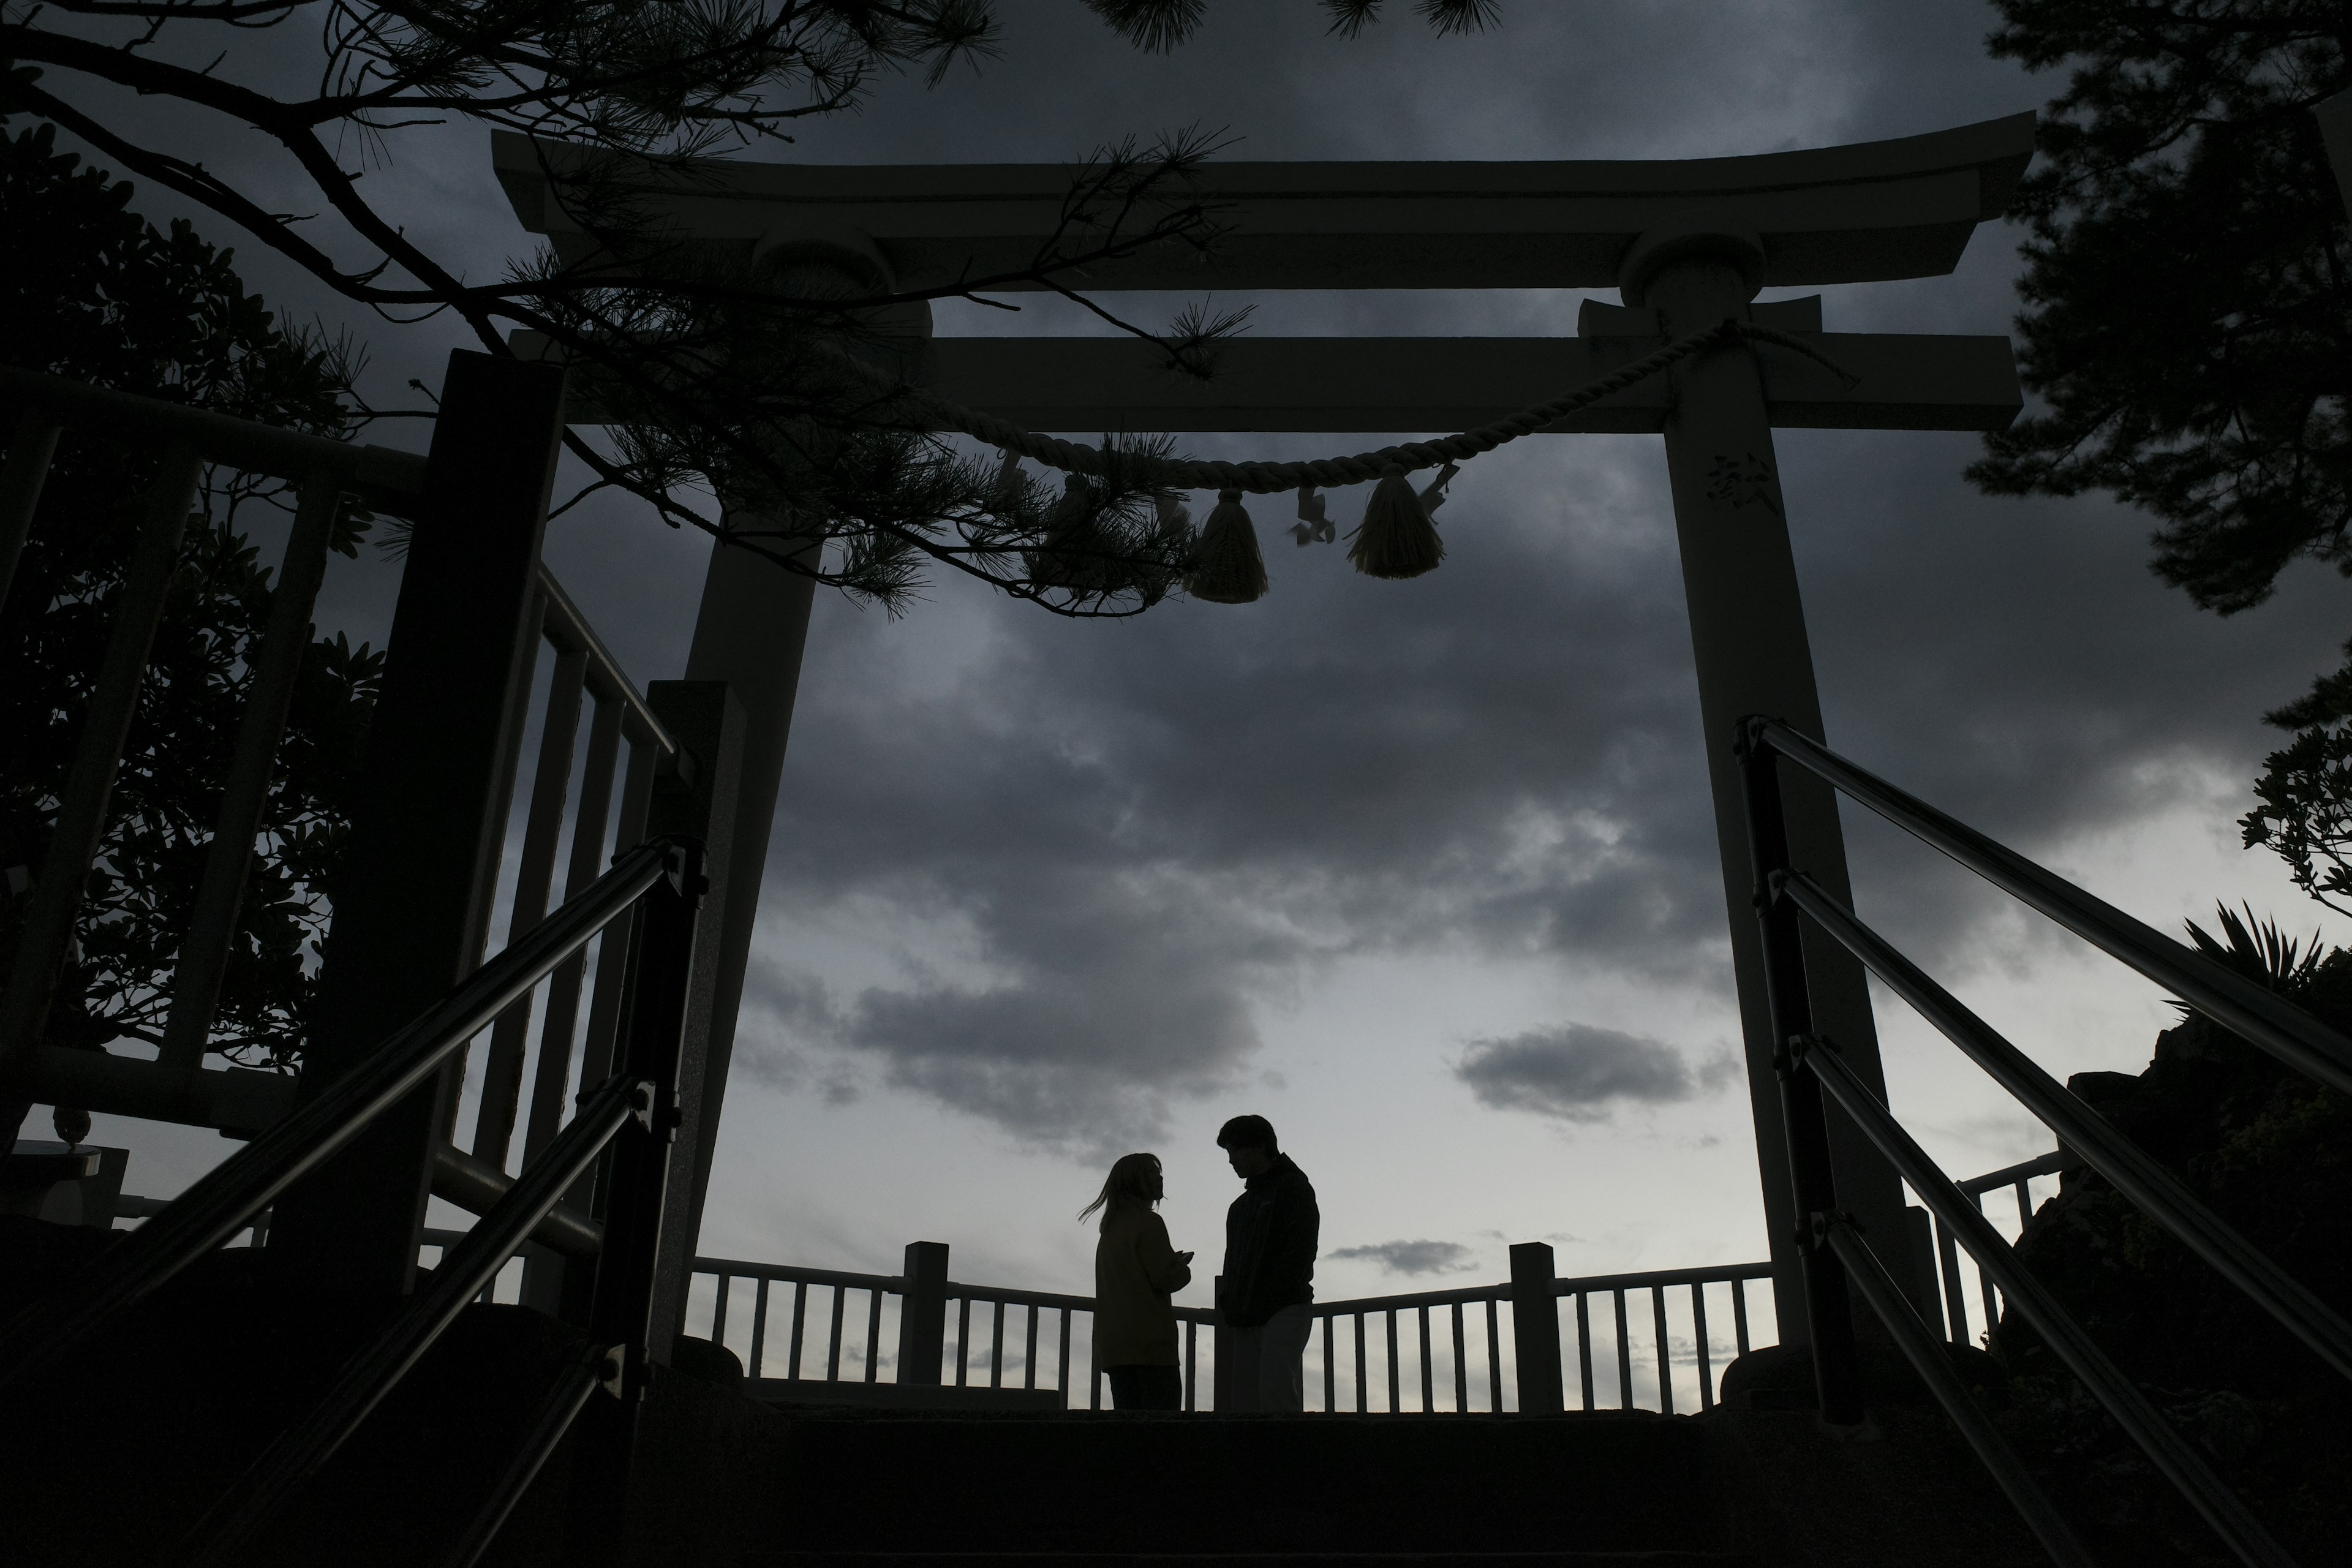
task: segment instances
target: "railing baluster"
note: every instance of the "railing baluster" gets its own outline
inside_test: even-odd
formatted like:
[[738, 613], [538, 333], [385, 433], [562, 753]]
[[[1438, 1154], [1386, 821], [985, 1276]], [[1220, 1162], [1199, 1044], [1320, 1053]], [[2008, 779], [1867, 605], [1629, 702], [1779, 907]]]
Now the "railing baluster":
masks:
[[1391, 1308], [1384, 1312], [1387, 1361], [1387, 1395], [1390, 1414], [1401, 1413], [1401, 1378], [1396, 1310]]
[[1579, 1345], [1579, 1370], [1582, 1409], [1589, 1412], [1596, 1409], [1596, 1397], [1589, 1312], [1588, 1294], [1580, 1290], [1575, 1297], [1575, 1311]]
[[[1990, 1273], [1978, 1262], [1977, 1270], [1987, 1331], [1988, 1335], [2000, 1324], [2000, 1315], [1996, 1289]], [[1983, 1194], [1969, 1194], [1980, 1214], [1983, 1206]]]
[[1369, 1400], [1364, 1319], [1364, 1313], [1353, 1313], [1355, 1364], [1355, 1400], [1357, 1413], [1363, 1414], [1369, 1411]]
[[1654, 1346], [1659, 1379], [1661, 1414], [1673, 1415], [1675, 1409], [1672, 1387], [1668, 1330], [1664, 1300], [1664, 1287], [1654, 1285], [1650, 1289], [1653, 1298]]
[[[588, 659], [583, 651], [561, 653], [552, 672], [509, 916], [509, 942], [544, 919], [551, 889], [557, 845], [564, 820]], [[473, 1143], [474, 1154], [499, 1168], [505, 1166], [519, 1110], [526, 1047], [533, 1008], [533, 994], [526, 994], [495, 1022], [485, 1062]]]
[[1095, 1410], [1100, 1409], [1102, 1383], [1098, 1329], [1098, 1321], [1090, 1321], [1089, 1341], [1089, 1408]]
[[342, 498], [333, 475], [314, 473], [302, 483], [296, 518], [284, 551], [265, 629], [250, 658], [250, 676], [212, 839], [180, 943], [171, 1007], [158, 1057], [165, 1069], [190, 1078], [201, 1071], [222, 984], [236, 940], [239, 910], [299, 669], [311, 637], [311, 616]]
[[[618, 1026], [633, 921], [616, 921], [602, 937], [590, 1005], [589, 1020], [582, 1054], [581, 1082], [584, 1085], [599, 1084], [611, 1071], [613, 1047]], [[651, 741], [639, 741], [631, 746], [614, 845], [616, 853], [628, 851], [643, 841], [648, 819], [656, 765], [664, 752]]]
[[1037, 1344], [1039, 1308], [1033, 1303], [1025, 1307], [1024, 1362], [1024, 1388], [1034, 1390], [1036, 1384], [1036, 1348]]
[[0, 463], [0, 605], [5, 603], [53, 458], [60, 426], [37, 410], [26, 409], [20, 416], [6, 448], [5, 463]]
[[2030, 1179], [2021, 1179], [2014, 1184], [2014, 1191], [2020, 1218], [2021, 1234], [2031, 1224], [2032, 1210], [2030, 1193]]
[[869, 1303], [863, 1382], [870, 1384], [878, 1382], [879, 1338], [885, 1291], [877, 1286], [868, 1290]]
[[1324, 1400], [1323, 1414], [1336, 1413], [1336, 1366], [1333, 1351], [1333, 1315], [1327, 1312], [1320, 1314], [1322, 1336]]
[[1630, 1329], [1623, 1289], [1612, 1289], [1618, 1368], [1619, 1409], [1630, 1409], [1634, 1407], [1633, 1403]]
[[833, 1288], [826, 1371], [826, 1382], [839, 1382], [839, 1368], [845, 1306], [846, 1288], [837, 1285]]
[[1500, 1373], [1499, 1301], [1490, 1296], [1486, 1302], [1486, 1321], [1488, 1360], [1489, 1412], [1499, 1414], [1505, 1410]]
[[1454, 1410], [1457, 1414], [1469, 1412], [1465, 1317], [1462, 1303], [1457, 1301], [1451, 1304], [1451, 1326], [1452, 1330], [1455, 1402]]
[[[552, 1139], [562, 1122], [586, 962], [585, 950], [566, 960], [548, 979], [546, 1009], [531, 1095], [525, 1120], [524, 1161], [528, 1164]], [[618, 701], [600, 699], [595, 704], [573, 826], [564, 893], [567, 901], [589, 886], [603, 870], [610, 826], [611, 804], [622, 731], [622, 707]]]
[[802, 1375], [805, 1309], [808, 1287], [805, 1281], [795, 1282], [792, 1320], [789, 1341], [788, 1377], [797, 1381]]
[[1005, 1303], [1000, 1300], [990, 1303], [992, 1326], [990, 1387], [1002, 1387], [1003, 1335]]
[[969, 1342], [971, 1299], [967, 1295], [959, 1298], [956, 1387], [967, 1386], [970, 1368]]
[[1948, 1226], [1937, 1218], [1936, 1228], [1943, 1286], [1944, 1303], [1950, 1343], [1966, 1344], [1969, 1342], [1965, 1294], [1960, 1277], [1956, 1240]]
[[1069, 1407], [1072, 1308], [1066, 1307], [1060, 1308], [1059, 1348], [1056, 1386], [1062, 1394], [1062, 1405], [1066, 1410]]
[[[584, 1089], [602, 1083], [612, 1073], [628, 961], [636, 917], [634, 911], [611, 924], [601, 936], [585, 1031], [581, 1047], [579, 1081]], [[635, 848], [645, 840], [656, 763], [667, 753], [651, 737], [634, 740], [626, 768], [613, 849], [615, 858]], [[593, 1201], [594, 1175], [584, 1176], [566, 1196], [566, 1202], [584, 1211]], [[550, 1106], [550, 1138], [562, 1116], [560, 1093]], [[798, 1342], [796, 1338], [792, 1375], [799, 1376]], [[583, 967], [586, 961], [584, 946], [573, 960]]]
[[1428, 1306], [1418, 1308], [1421, 1369], [1422, 1414], [1433, 1413], [1433, 1393], [1431, 1331]]
[[0, 1068], [36, 1049], [105, 826], [111, 794], [196, 493], [203, 463], [193, 445], [178, 440], [166, 448], [157, 478], [147, 493], [142, 523], [114, 605], [112, 623], [89, 700], [37, 880], [25, 905], [15, 961], [0, 1006]]
[[1188, 1413], [1196, 1413], [1197, 1337], [1197, 1323], [1188, 1319], [1185, 1323], [1184, 1370], [1184, 1410]]
[[716, 1275], [716, 1289], [711, 1330], [709, 1337], [714, 1344], [723, 1345], [725, 1342], [725, 1331], [728, 1310], [730, 1278], [728, 1272], [721, 1268]]
[[[514, 798], [526, 727], [522, 710], [535, 683], [535, 673], [543, 637], [536, 635], [522, 639], [510, 676], [516, 695], [516, 710], [509, 714], [490, 796], [497, 804], [498, 844], [503, 856], [504, 829]], [[477, 879], [471, 929], [488, 931], [499, 879], [495, 873]], [[530, 601], [529, 622], [534, 629], [543, 628], [547, 609], [546, 579], [543, 574]], [[453, 1145], [457, 1142], [457, 1121], [460, 1109], [459, 1097], [453, 1094], [446, 1100], [440, 1135]], [[467, 1080], [474, 1042], [468, 1040], [454, 1052], [449, 1077], [461, 1085]], [[511, 1112], [499, 1143], [502, 1157], [492, 1163], [503, 1168], [503, 1151], [511, 1132]], [[485, 1089], [497, 1090], [500, 1100], [512, 1101], [500, 1084], [490, 1083], [486, 1070]], [[481, 1103], [491, 1103], [488, 1095], [478, 1105], [477, 1139], [483, 1129], [478, 1113]], [[509, 947], [522, 932], [510, 924]], [[519, 1065], [513, 1080], [519, 1083]]]
[[1749, 1351], [1749, 1336], [1745, 1295], [1748, 1281], [1735, 1279], [1732, 1283], [1732, 1300], [1737, 1354], [1745, 1356]]
[[1705, 1288], [1703, 1282], [1694, 1280], [1690, 1288], [1695, 1332], [1700, 1408], [1702, 1412], [1711, 1409], [1714, 1403], [1709, 1338], [1706, 1312]]
[[756, 1379], [761, 1375], [767, 1323], [771, 1281], [764, 1275], [756, 1281], [753, 1324], [749, 1354], [749, 1377]]

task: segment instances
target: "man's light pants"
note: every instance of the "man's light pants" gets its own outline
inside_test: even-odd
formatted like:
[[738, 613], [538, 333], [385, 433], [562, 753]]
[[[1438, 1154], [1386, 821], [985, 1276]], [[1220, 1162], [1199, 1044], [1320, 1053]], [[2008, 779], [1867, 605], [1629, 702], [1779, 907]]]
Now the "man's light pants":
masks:
[[1215, 1408], [1218, 1413], [1256, 1412], [1298, 1413], [1304, 1410], [1302, 1373], [1303, 1352], [1314, 1322], [1310, 1306], [1299, 1303], [1278, 1310], [1265, 1324], [1247, 1328], [1221, 1325], [1216, 1337], [1218, 1359], [1215, 1379]]

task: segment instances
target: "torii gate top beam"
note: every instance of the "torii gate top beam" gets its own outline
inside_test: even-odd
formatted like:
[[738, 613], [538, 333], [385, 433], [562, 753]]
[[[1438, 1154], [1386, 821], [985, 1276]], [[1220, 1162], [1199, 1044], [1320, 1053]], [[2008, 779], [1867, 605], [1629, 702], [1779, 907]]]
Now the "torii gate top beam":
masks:
[[[2027, 113], [1909, 138], [1750, 156], [1673, 161], [1205, 163], [1192, 194], [1219, 208], [1227, 231], [1210, 258], [1174, 245], [1091, 268], [1078, 282], [1097, 289], [1614, 288], [1635, 240], [1696, 218], [1752, 233], [1761, 247], [1760, 286], [1819, 285], [1935, 276], [1951, 272], [1976, 225], [2002, 212], [2032, 153], [2034, 117]], [[649, 192], [684, 236], [717, 245], [856, 235], [877, 247], [901, 288], [923, 289], [1026, 268], [1054, 236], [1075, 171], [1053, 164], [821, 165], [707, 160], [688, 176], [647, 165]], [[494, 168], [525, 226], [576, 255], [585, 241], [551, 198], [542, 157], [559, 167], [580, 153], [504, 132], [494, 136]]]

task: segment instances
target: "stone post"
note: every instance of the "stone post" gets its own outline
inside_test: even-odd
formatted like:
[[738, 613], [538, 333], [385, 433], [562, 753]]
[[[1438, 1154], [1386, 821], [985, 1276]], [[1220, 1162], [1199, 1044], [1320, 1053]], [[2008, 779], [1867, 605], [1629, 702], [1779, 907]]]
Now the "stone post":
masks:
[[[646, 702], [682, 749], [676, 765], [655, 777], [646, 837], [681, 834], [704, 842], [709, 885], [702, 905], [710, 926], [734, 902], [732, 843], [742, 762], [743, 713], [729, 684], [720, 680], [653, 681], [646, 689]], [[714, 932], [704, 930], [696, 942], [686, 1010], [685, 1037], [679, 1068], [676, 1147], [667, 1187], [652, 1298], [654, 1359], [667, 1364], [674, 1338], [682, 1331], [689, 1277], [698, 1237], [688, 1156], [716, 1139], [709, 1122], [722, 1096], [727, 1060], [715, 1016], [724, 952]]]
[[1563, 1412], [1562, 1358], [1555, 1293], [1556, 1268], [1552, 1247], [1547, 1243], [1513, 1244], [1509, 1248], [1510, 1283], [1519, 1413], [1526, 1415], [1558, 1415]]
[[899, 1385], [938, 1387], [942, 1382], [949, 1244], [919, 1241], [906, 1246], [903, 1267], [906, 1291], [902, 1300], [897, 1366]]
[[[1739, 764], [1733, 752], [1735, 724], [1750, 713], [1773, 717], [1819, 739], [1822, 724], [1765, 394], [1753, 351], [1739, 343], [1685, 363], [1673, 373], [1677, 401], [1664, 432], [1699, 691], [1700, 712], [1726, 900], [1781, 1344], [1809, 1343], [1798, 1239], [1751, 880]], [[1754, 237], [1698, 222], [1645, 235], [1629, 253], [1622, 275], [1626, 304], [1656, 309], [1669, 341], [1747, 313], [1762, 275], [1762, 250]], [[1815, 1028], [1839, 1045], [1842, 1059], [1883, 1098], [1885, 1084], [1864, 973], [1857, 961], [1810, 929], [1802, 941]], [[1907, 1228], [1898, 1179], [1849, 1120], [1832, 1106], [1829, 1126], [1839, 1207], [1853, 1214], [1897, 1278], [1909, 1278]], [[1782, 770], [1792, 864], [1851, 906], [1851, 887], [1833, 792], [1799, 769]]]
[[[365, 796], [355, 813], [321, 971], [319, 1018], [308, 1043], [297, 1103], [314, 1098], [478, 967], [483, 952], [488, 888], [497, 880], [509, 805], [504, 765], [528, 696], [528, 673], [540, 637], [538, 570], [544, 520], [563, 429], [564, 371], [461, 351], [451, 355], [390, 637], [382, 693], [370, 725]], [[406, 1294], [413, 1279], [435, 1149], [449, 1121], [458, 1075], [446, 1068], [288, 1191], [276, 1205], [270, 1259], [316, 1287], [388, 1295]]]

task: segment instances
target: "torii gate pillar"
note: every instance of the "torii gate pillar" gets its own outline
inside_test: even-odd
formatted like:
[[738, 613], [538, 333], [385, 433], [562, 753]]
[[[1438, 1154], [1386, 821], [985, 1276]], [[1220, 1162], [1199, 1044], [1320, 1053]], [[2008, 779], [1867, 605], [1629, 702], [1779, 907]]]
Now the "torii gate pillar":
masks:
[[[1731, 740], [1739, 719], [1760, 713], [1822, 739], [1822, 719], [1776, 460], [1769, 412], [1755, 354], [1741, 342], [1678, 366], [1664, 438], [1696, 674], [1774, 1279], [1781, 1343], [1808, 1342], [1799, 1225], [1790, 1181], [1750, 866], [1743, 789]], [[1669, 340], [1747, 313], [1762, 272], [1756, 240], [1735, 230], [1713, 235], [1679, 229], [1646, 237], [1628, 256], [1622, 287], [1627, 305], [1657, 309]], [[1899, 1179], [1849, 1119], [1832, 1107], [1829, 1119], [1839, 1205], [1854, 1215], [1899, 1279], [1915, 1272]], [[1884, 1076], [1864, 971], [1848, 952], [1808, 930], [1803, 952], [1817, 1028], [1838, 1044], [1842, 1059], [1885, 1098]], [[1825, 784], [1790, 769], [1782, 783], [1793, 861], [1849, 907], [1853, 897], [1834, 795]]]

